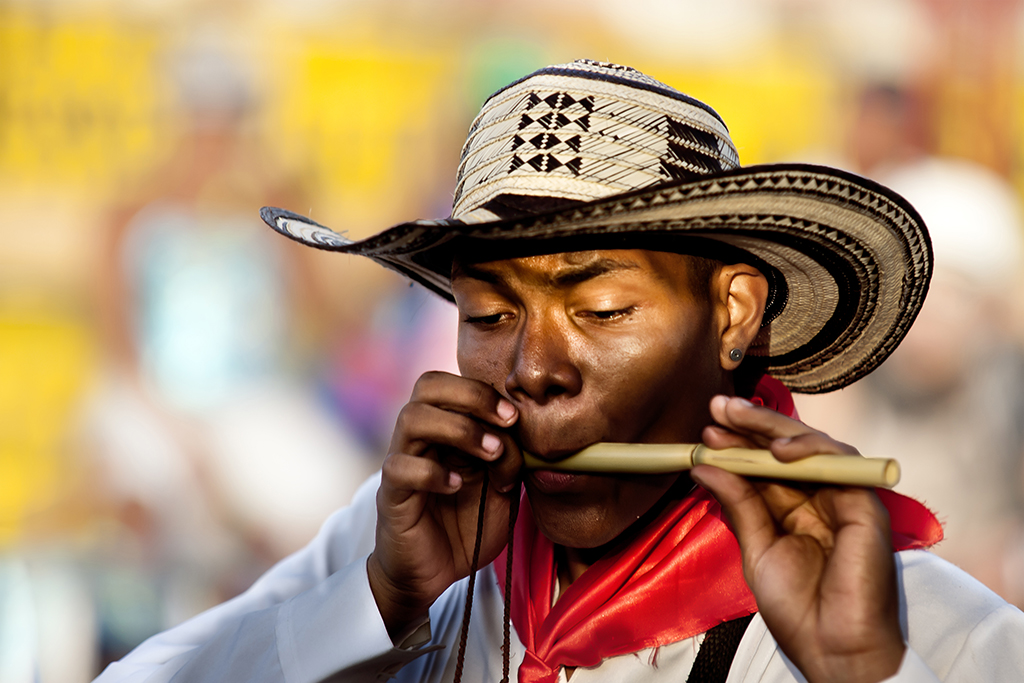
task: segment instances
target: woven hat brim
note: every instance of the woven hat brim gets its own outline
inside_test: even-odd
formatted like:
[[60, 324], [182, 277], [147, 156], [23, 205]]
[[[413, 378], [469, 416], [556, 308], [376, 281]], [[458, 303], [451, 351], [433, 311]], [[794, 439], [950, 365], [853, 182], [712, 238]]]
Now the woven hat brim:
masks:
[[409, 277], [451, 301], [450, 275], [451, 253], [474, 248], [502, 253], [489, 247], [526, 243], [537, 252], [629, 247], [641, 235], [670, 235], [714, 241], [750, 254], [782, 276], [785, 285], [778, 287], [771, 318], [747, 353], [793, 391], [817, 394], [841, 388], [868, 374], [888, 356], [902, 340], [923, 304], [932, 268], [931, 245], [921, 217], [902, 197], [875, 182], [837, 169], [803, 164], [774, 164], [741, 168], [697, 180], [679, 181], [589, 202], [569, 209], [516, 219], [470, 222], [466, 219], [424, 220], [400, 224], [364, 240], [353, 241], [306, 218], [281, 209], [264, 208], [260, 214], [271, 227], [290, 238], [321, 249], [366, 256]]

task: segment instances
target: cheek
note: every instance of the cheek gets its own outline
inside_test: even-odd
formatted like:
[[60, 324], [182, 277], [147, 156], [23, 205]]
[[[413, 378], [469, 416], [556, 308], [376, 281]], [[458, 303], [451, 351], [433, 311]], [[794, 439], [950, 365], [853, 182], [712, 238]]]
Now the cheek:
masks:
[[578, 345], [575, 355], [586, 377], [591, 378], [593, 384], [598, 387], [621, 387], [642, 384], [641, 379], [645, 378], [657, 363], [658, 349], [646, 335], [621, 335], [611, 339], [599, 340], [599, 343], [584, 343]]
[[505, 343], [493, 335], [486, 337], [465, 326], [460, 325], [457, 346], [457, 362], [461, 376], [486, 382], [500, 391], [509, 372], [509, 361]]
[[666, 359], [679, 355], [687, 344], [677, 326], [651, 316], [649, 319], [641, 320], [630, 330], [605, 337], [594, 337], [588, 352], [588, 359], [595, 363], [608, 377], [619, 376], [627, 377], [639, 372], [645, 375], [664, 365]]
[[614, 440], [632, 440], [638, 436], [650, 418], [652, 393], [656, 394], [660, 376], [659, 350], [645, 336], [621, 336], [611, 340], [605, 339], [600, 343], [579, 344], [576, 351], [577, 364], [582, 374], [584, 391], [580, 399], [587, 403], [591, 416], [604, 424], [604, 438]]
[[[636, 437], [654, 428], [661, 437], [694, 439], [707, 421], [707, 403], [711, 396], [721, 389], [718, 349], [706, 325], [678, 324], [643, 328], [643, 333], [615, 340], [613, 344], [596, 346], [584, 357], [592, 387], [597, 389], [605, 417], [616, 427], [613, 431]], [[668, 427], [673, 434], [660, 434]]]

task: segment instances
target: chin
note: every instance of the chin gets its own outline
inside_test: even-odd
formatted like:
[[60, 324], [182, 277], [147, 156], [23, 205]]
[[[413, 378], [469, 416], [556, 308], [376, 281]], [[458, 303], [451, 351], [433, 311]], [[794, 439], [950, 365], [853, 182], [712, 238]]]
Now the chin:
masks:
[[584, 509], [573, 510], [570, 514], [546, 515], [537, 515], [535, 510], [535, 520], [540, 531], [556, 545], [577, 549], [591, 549], [607, 545], [616, 539], [625, 529], [609, 525], [600, 510]]
[[544, 491], [542, 483], [527, 477], [526, 489], [538, 529], [555, 544], [576, 549], [599, 548], [613, 542], [655, 507], [678, 479], [678, 474], [663, 475], [580, 475], [560, 492]]

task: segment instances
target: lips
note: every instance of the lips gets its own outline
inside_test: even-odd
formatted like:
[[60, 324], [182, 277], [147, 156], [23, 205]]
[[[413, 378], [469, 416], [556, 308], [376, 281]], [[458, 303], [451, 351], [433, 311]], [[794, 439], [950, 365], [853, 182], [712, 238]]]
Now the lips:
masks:
[[[592, 479], [592, 475], [568, 471], [544, 469], [543, 466], [527, 471], [527, 476], [537, 491], [546, 494], [562, 494], [585, 491], [587, 487], [587, 481]], [[535, 457], [541, 461], [555, 463], [581, 450], [583, 447], [553, 449]]]
[[[579, 420], [559, 420], [553, 425], [550, 419], [540, 419], [536, 416], [524, 414], [518, 425], [517, 439], [522, 450], [545, 462], [556, 463], [600, 440], [600, 430], [585, 427]], [[550, 470], [541, 468], [526, 471], [526, 475], [532, 488], [537, 492], [549, 495], [585, 492], [594, 477], [590, 474]]]
[[536, 489], [542, 493], [551, 495], [556, 494], [561, 494], [578, 491], [584, 488], [583, 480], [587, 477], [576, 473], [540, 469], [531, 471], [528, 475]]

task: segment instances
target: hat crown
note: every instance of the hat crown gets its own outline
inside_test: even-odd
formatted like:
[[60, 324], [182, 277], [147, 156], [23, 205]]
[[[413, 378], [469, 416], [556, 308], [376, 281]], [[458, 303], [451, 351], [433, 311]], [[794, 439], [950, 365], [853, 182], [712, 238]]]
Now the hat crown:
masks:
[[589, 201], [674, 180], [690, 179], [738, 167], [738, 155], [723, 121], [710, 107], [630, 67], [589, 60], [545, 67], [496, 92], [487, 99], [471, 127], [461, 154], [452, 216], [456, 218], [488, 220], [497, 216], [486, 207], [491, 200], [507, 195]]

